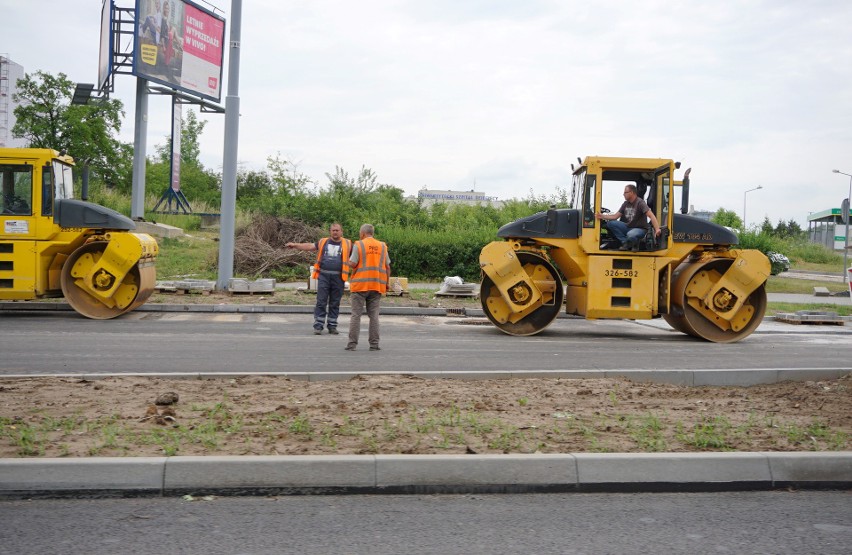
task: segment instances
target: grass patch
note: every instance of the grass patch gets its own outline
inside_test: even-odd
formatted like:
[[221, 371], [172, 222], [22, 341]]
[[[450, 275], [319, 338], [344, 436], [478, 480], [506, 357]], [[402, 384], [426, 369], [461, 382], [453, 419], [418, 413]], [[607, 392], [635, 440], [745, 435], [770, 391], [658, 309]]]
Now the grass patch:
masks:
[[776, 415], [751, 415], [735, 424], [731, 416], [723, 414], [702, 414], [689, 421], [665, 412], [625, 413], [614, 406], [612, 411], [573, 417], [550, 425], [523, 425], [463, 407], [411, 409], [405, 414], [389, 418], [343, 416], [339, 424], [330, 424], [336, 418], [331, 414], [320, 416], [327, 423], [317, 426], [317, 416], [299, 415], [289, 418], [271, 418], [269, 414], [236, 413], [227, 403], [221, 402], [210, 407], [198, 409], [180, 425], [154, 426], [125, 420], [117, 415], [90, 421], [81, 418], [59, 419], [37, 415], [27, 422], [0, 417], [0, 441], [10, 446], [18, 457], [68, 456], [70, 441], [83, 441], [87, 446], [86, 456], [213, 454], [226, 443], [244, 445], [248, 454], [272, 454], [283, 439], [290, 445], [318, 445], [333, 453], [342, 445], [358, 445], [358, 453], [397, 453], [425, 447], [441, 451], [459, 452], [544, 453], [624, 451], [619, 438], [631, 440], [635, 448], [629, 452], [708, 451], [753, 451], [753, 441], [767, 442], [781, 450], [840, 451], [849, 449], [850, 435], [818, 418], [808, 422], [781, 419]]
[[216, 262], [218, 255], [218, 244], [213, 238], [217, 235], [207, 232], [200, 232], [191, 236], [187, 235], [175, 238], [159, 238], [159, 252], [156, 263], [158, 280], [168, 280], [186, 278], [215, 280], [217, 276]]
[[783, 277], [783, 273], [781, 276], [770, 276], [767, 282], [766, 289], [767, 293], [813, 294], [814, 287], [825, 287], [832, 293], [846, 291], [848, 286], [844, 283], [840, 282], [829, 282], [817, 280], [791, 278]]
[[766, 314], [771, 316], [780, 313], [793, 313], [800, 311], [833, 312], [841, 316], [847, 316], [852, 315], [852, 305], [843, 305], [812, 303], [804, 303], [768, 302], [767, 307]]

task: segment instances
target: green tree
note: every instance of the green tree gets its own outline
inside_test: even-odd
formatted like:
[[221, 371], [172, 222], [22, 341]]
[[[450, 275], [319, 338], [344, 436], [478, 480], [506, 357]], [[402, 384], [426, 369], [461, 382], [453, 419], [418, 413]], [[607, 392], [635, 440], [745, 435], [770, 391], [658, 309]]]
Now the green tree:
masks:
[[[207, 123], [207, 120], [199, 120], [194, 111], [188, 110], [182, 114], [180, 153], [182, 168], [186, 165], [193, 165], [198, 167], [202, 167], [200, 160], [200, 138]], [[169, 162], [171, 155], [171, 136], [166, 136], [166, 143], [155, 147], [158, 158], [162, 161]]]
[[803, 233], [803, 231], [798, 223], [794, 219], [790, 219], [787, 224], [788, 236], [793, 238], [801, 236]]
[[743, 222], [734, 211], [730, 211], [720, 207], [711, 218], [711, 221], [717, 224], [736, 229], [743, 230]]
[[765, 216], [763, 223], [761, 224], [760, 233], [765, 235], [769, 235], [769, 236], [773, 235], [774, 229], [768, 217], [769, 216]]
[[372, 192], [379, 185], [377, 175], [370, 169], [363, 166], [359, 172], [357, 177], [353, 178], [341, 167], [335, 165], [335, 173], [325, 173], [329, 183], [330, 191], [337, 196], [356, 197], [360, 194]]
[[272, 196], [274, 192], [274, 186], [269, 174], [263, 171], [239, 171], [237, 175], [237, 184], [236, 197], [238, 202], [261, 199]]
[[277, 193], [282, 193], [286, 195], [293, 195], [306, 193], [313, 183], [311, 179], [299, 170], [298, 164], [282, 157], [280, 152], [273, 156], [267, 157], [267, 170], [274, 187]]
[[79, 165], [88, 164], [108, 185], [128, 185], [132, 169], [132, 157], [128, 158], [126, 154], [129, 147], [116, 139], [124, 115], [122, 102], [115, 99], [92, 100], [88, 105], [71, 105], [75, 85], [62, 72], [55, 76], [38, 70], [35, 74], [28, 74], [17, 82], [18, 91], [13, 98], [19, 105], [14, 110], [16, 122], [12, 130], [13, 136], [25, 139], [33, 148], [49, 148], [66, 152], [73, 157]]

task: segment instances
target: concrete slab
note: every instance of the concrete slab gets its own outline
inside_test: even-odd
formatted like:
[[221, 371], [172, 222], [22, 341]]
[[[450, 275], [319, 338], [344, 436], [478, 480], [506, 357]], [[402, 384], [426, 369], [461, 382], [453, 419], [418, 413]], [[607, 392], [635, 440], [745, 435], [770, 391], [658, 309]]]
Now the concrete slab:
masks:
[[777, 484], [783, 485], [792, 484], [801, 486], [812, 482], [844, 484], [852, 483], [852, 465], [850, 459], [852, 452], [847, 451], [843, 452], [774, 452], [766, 453], [773, 481]]
[[710, 385], [715, 386], [748, 386], [760, 384], [769, 384], [778, 382], [778, 373], [777, 369], [708, 369], [694, 372], [693, 385], [698, 386]]
[[554, 454], [531, 455], [376, 455], [376, 483], [378, 487], [422, 486], [497, 486], [520, 485], [574, 486], [577, 482], [576, 464], [572, 455]]
[[766, 456], [759, 453], [731, 453], [713, 452], [711, 453], [676, 453], [602, 454], [580, 453], [574, 455], [577, 460], [579, 485], [649, 484], [694, 483], [760, 482], [771, 483], [772, 477]]
[[824, 368], [792, 368], [778, 369], [776, 382], [791, 381], [801, 382], [811, 380], [829, 380], [838, 379], [850, 373], [850, 368], [848, 367]]
[[103, 457], [101, 458], [42, 458], [0, 459], [0, 494], [8, 495], [17, 492], [109, 491], [114, 490], [124, 491], [161, 493], [163, 485], [163, 473], [166, 457]]
[[136, 221], [136, 232], [149, 234], [155, 237], [168, 238], [173, 238], [180, 237], [184, 235], [183, 229], [169, 225], [160, 223]]
[[272, 488], [373, 487], [375, 483], [375, 463], [372, 457], [352, 455], [332, 456], [212, 456], [170, 457], [166, 462], [164, 480], [164, 491]]

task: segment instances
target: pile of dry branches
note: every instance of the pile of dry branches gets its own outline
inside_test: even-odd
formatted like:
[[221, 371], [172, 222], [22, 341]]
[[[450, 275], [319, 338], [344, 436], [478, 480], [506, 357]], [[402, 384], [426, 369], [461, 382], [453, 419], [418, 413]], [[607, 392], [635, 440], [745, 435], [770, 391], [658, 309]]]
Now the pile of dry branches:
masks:
[[237, 232], [235, 239], [234, 268], [237, 273], [259, 277], [267, 271], [300, 265], [309, 265], [317, 259], [315, 253], [286, 248], [285, 243], [290, 242], [308, 243], [314, 242], [323, 236], [323, 230], [308, 226], [300, 221], [273, 217], [263, 217], [255, 220], [250, 224]]

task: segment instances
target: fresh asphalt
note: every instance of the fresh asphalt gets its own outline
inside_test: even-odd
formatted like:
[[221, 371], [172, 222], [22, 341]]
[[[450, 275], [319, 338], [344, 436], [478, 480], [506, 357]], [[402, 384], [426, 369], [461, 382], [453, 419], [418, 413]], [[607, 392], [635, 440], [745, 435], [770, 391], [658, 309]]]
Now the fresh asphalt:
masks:
[[[476, 493], [690, 491], [725, 491], [771, 489], [787, 487], [815, 489], [852, 487], [852, 451], [832, 452], [587, 453], [483, 455], [406, 455], [135, 457], [51, 458], [0, 459], [0, 496], [16, 498], [51, 497], [170, 496], [187, 494], [252, 495], [370, 493]], [[258, 310], [246, 305], [190, 305], [146, 304], [137, 311], [243, 312]], [[770, 302], [849, 304], [850, 297], [770, 294]], [[813, 326], [784, 324], [767, 318], [757, 331], [783, 327], [785, 333], [813, 333]], [[832, 328], [839, 342], [851, 340], [852, 323]], [[65, 303], [39, 303], [40, 310], [69, 310]], [[20, 309], [19, 303], [0, 303], [0, 310]], [[310, 307], [279, 307], [275, 310], [310, 311]], [[433, 309], [420, 309], [425, 316], [435, 314]], [[471, 317], [482, 315], [469, 309]]]

